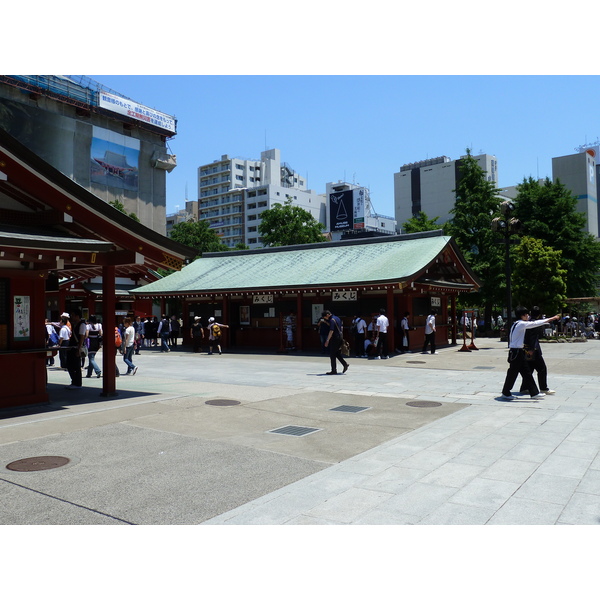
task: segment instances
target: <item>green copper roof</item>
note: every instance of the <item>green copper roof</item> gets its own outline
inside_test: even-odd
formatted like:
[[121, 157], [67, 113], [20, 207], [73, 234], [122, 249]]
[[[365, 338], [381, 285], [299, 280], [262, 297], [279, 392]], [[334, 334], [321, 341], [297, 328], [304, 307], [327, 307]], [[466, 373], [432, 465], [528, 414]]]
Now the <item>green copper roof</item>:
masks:
[[374, 282], [405, 281], [431, 264], [452, 239], [437, 232], [427, 232], [433, 234], [424, 237], [398, 236], [372, 238], [359, 240], [264, 249], [254, 251], [214, 253], [203, 256], [181, 270], [155, 282], [133, 290], [137, 294], [158, 294], [188, 292], [215, 292], [219, 291], [276, 289], [313, 286], [359, 285]]

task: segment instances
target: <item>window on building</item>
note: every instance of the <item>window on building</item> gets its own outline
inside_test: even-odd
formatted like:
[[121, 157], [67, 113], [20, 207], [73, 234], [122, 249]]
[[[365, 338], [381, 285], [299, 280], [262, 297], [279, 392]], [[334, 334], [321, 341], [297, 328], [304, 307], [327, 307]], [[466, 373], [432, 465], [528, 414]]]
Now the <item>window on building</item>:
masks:
[[243, 179], [243, 176], [239, 175], [236, 175], [236, 180], [241, 181], [243, 181], [244, 177]]

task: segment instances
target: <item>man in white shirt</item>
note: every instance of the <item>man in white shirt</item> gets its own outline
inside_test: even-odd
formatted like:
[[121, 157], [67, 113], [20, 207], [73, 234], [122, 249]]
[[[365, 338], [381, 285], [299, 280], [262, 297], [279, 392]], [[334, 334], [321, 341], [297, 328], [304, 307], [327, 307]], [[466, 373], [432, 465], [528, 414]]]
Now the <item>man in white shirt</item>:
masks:
[[549, 318], [532, 321], [529, 320], [529, 310], [524, 307], [518, 307], [515, 311], [516, 320], [511, 328], [509, 336], [509, 354], [508, 359], [509, 365], [502, 391], [502, 399], [509, 400], [515, 399], [511, 392], [513, 386], [519, 373], [523, 378], [523, 384], [528, 389], [532, 399], [539, 399], [545, 397], [545, 393], [540, 392], [536, 384], [526, 360], [525, 352], [523, 348], [526, 329], [538, 327], [551, 321], [561, 319], [559, 314]]
[[410, 347], [409, 334], [410, 327], [409, 320], [410, 312], [405, 312], [400, 324], [400, 347], [396, 350], [401, 354], [408, 352], [410, 352], [409, 347]]
[[355, 348], [355, 353], [356, 357], [367, 357], [364, 349], [365, 336], [366, 338], [367, 325], [364, 319], [360, 315], [356, 315], [353, 321], [354, 332]]
[[124, 349], [123, 359], [128, 368], [126, 374], [127, 375], [135, 375], [138, 368], [134, 365], [132, 361], [135, 345], [135, 330], [128, 316], [124, 320], [125, 329], [124, 342], [125, 351]]
[[422, 350], [422, 354], [427, 354], [427, 347], [430, 343], [431, 349], [431, 354], [436, 354], [435, 337], [436, 330], [435, 323], [435, 317], [437, 312], [435, 309], [431, 309], [429, 314], [426, 320], [425, 329], [425, 337], [424, 344]]
[[377, 340], [377, 359], [388, 359], [388, 352], [387, 333], [389, 325], [389, 321], [385, 314], [385, 309], [381, 308], [376, 322]]

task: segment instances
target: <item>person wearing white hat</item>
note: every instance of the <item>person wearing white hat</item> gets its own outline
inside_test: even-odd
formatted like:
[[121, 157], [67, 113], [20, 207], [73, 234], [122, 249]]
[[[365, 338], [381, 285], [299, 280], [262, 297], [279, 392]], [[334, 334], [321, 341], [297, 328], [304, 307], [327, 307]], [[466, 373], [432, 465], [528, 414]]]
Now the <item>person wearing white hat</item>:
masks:
[[190, 336], [192, 340], [193, 344], [193, 349], [194, 353], [200, 353], [202, 341], [204, 337], [203, 327], [201, 321], [201, 316], [194, 316], [194, 322], [190, 329]]

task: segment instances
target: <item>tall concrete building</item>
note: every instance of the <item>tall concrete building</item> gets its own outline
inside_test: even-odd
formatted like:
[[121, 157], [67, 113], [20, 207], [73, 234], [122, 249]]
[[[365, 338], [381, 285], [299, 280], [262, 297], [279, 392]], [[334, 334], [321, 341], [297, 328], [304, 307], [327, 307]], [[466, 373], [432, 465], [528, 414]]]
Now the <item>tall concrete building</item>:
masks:
[[[460, 175], [460, 165], [465, 156], [458, 160], [451, 160], [447, 155], [403, 165], [398, 173], [394, 173], [394, 193], [395, 217], [400, 229], [405, 222], [422, 211], [431, 219], [437, 218], [440, 225], [452, 218], [450, 211], [454, 208], [455, 200], [455, 191]], [[497, 160], [494, 155], [482, 154], [473, 157], [486, 173], [487, 181], [498, 183], [498, 171]]]
[[596, 159], [600, 150], [600, 146], [586, 146], [579, 147], [579, 153], [552, 158], [552, 175], [554, 181], [559, 181], [578, 199], [577, 210], [585, 214], [587, 218], [587, 225], [586, 230], [597, 238], [600, 230], [600, 215], [598, 209], [598, 199], [599, 193], [598, 180], [599, 174]]
[[306, 210], [319, 222], [326, 224], [326, 196], [307, 189], [306, 177], [301, 176], [286, 163], [282, 163], [280, 150], [272, 149], [262, 152], [259, 160], [235, 158], [223, 154], [220, 159], [198, 167], [198, 218], [207, 221], [209, 225], [221, 238], [224, 244], [232, 248], [239, 243], [245, 244], [252, 249], [264, 247], [258, 231], [262, 212], [276, 204], [283, 204], [290, 199], [292, 204]]
[[0, 127], [44, 160], [98, 197], [108, 202], [119, 201], [128, 213], [135, 213], [144, 225], [164, 235], [166, 211], [166, 174], [176, 166], [176, 158], [167, 151], [166, 140], [176, 135], [176, 121], [174, 117], [143, 105], [82, 76], [6, 76], [0, 75]]

